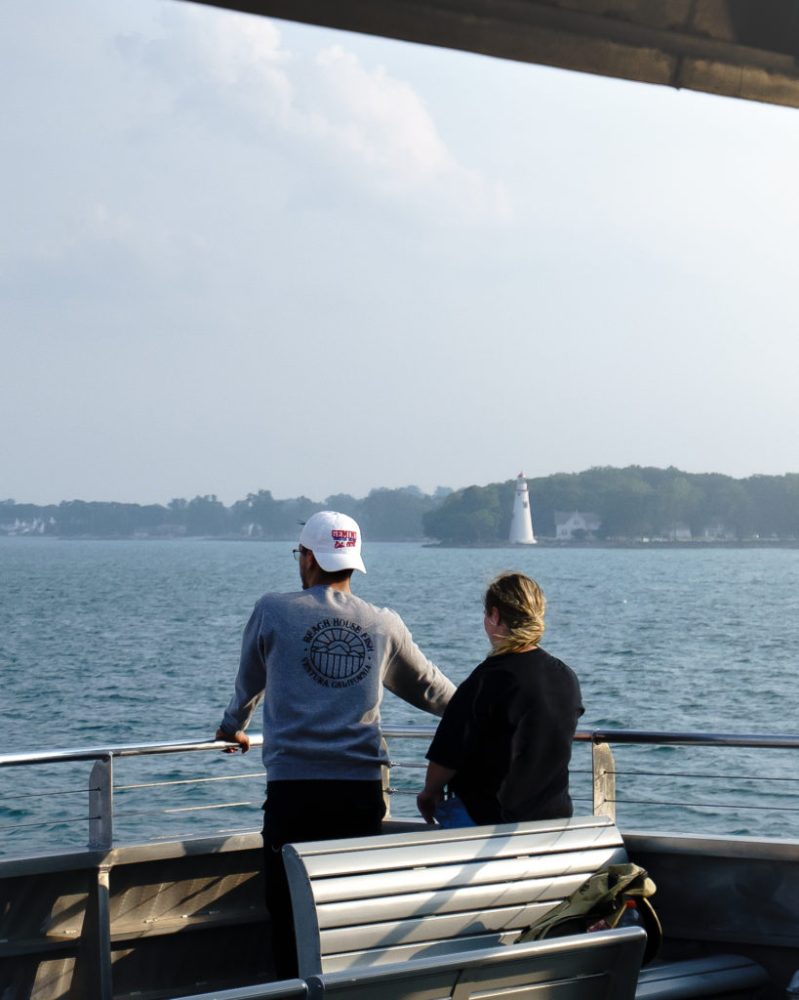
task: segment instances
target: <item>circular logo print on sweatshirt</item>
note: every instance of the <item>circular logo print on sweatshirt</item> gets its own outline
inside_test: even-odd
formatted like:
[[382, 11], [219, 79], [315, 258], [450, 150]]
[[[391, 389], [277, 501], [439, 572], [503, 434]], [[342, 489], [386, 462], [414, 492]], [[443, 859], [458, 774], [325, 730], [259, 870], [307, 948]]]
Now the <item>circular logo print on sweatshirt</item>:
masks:
[[323, 677], [330, 681], [346, 681], [355, 677], [364, 666], [367, 655], [367, 649], [363, 638], [351, 629], [339, 626], [326, 628], [316, 634], [309, 644], [308, 657], [315, 670]]

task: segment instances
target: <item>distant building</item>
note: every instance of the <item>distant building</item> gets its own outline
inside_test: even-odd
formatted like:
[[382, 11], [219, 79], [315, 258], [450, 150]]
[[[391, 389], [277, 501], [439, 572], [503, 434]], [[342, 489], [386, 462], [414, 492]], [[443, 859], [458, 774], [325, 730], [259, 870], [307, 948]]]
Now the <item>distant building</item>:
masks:
[[52, 516], [48, 519], [35, 517], [30, 520], [22, 520], [17, 518], [12, 522], [8, 522], [0, 524], [0, 534], [12, 536], [33, 535], [42, 535], [52, 530], [55, 525], [55, 521]]
[[715, 519], [705, 524], [700, 532], [699, 537], [705, 540], [735, 540], [737, 537], [736, 531], [719, 519]]
[[595, 537], [601, 525], [601, 520], [597, 514], [589, 512], [567, 512], [555, 511], [554, 515], [556, 531], [556, 539], [567, 541]]
[[665, 537], [670, 541], [688, 541], [692, 540], [692, 533], [689, 525], [683, 522], [675, 522], [665, 533]]
[[509, 540], [512, 544], [535, 544], [536, 540], [533, 533], [533, 529], [527, 483], [521, 471], [517, 478]]

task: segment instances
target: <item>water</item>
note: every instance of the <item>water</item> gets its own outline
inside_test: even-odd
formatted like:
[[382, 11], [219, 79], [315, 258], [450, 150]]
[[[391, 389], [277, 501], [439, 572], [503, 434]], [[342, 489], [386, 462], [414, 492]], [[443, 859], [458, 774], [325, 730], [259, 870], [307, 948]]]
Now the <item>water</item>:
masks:
[[[581, 727], [796, 733], [799, 690], [794, 682], [799, 642], [799, 552], [795, 549], [439, 549], [375, 542], [365, 551], [369, 574], [354, 581], [361, 597], [397, 609], [426, 653], [457, 682], [486, 654], [481, 607], [482, 588], [496, 572], [513, 567], [536, 577], [550, 601], [544, 647], [573, 666], [581, 679], [586, 711]], [[205, 541], [74, 541], [2, 538], [0, 544], [0, 717], [4, 753], [82, 746], [211, 738], [231, 692], [242, 628], [261, 592], [296, 588], [297, 568], [287, 543], [232, 543]], [[634, 788], [619, 777], [620, 818], [706, 832], [796, 836], [799, 804], [791, 777], [797, 768], [786, 752], [619, 748], [617, 764], [660, 773], [665, 765], [678, 776], [644, 775]], [[16, 768], [0, 772], [0, 841], [26, 848], [85, 841], [85, 765], [44, 769], [35, 782]], [[166, 773], [177, 780], [199, 772], [242, 778], [224, 791], [229, 800], [251, 803], [226, 812], [213, 829], [253, 828], [262, 791], [255, 752], [247, 760], [216, 754], [201, 761], [194, 755], [118, 763], [117, 784], [143, 784]], [[162, 813], [209, 801], [210, 789], [177, 787], [143, 792], [117, 794], [117, 829], [123, 837], [173, 836], [176, 828], [208, 832], [209, 813]], [[433, 724], [432, 719], [387, 694], [383, 719], [392, 725]], [[590, 808], [587, 748], [577, 748], [573, 781], [584, 811]], [[409, 791], [418, 786], [421, 772], [399, 768], [391, 782]], [[40, 810], [52, 809], [56, 787], [59, 826], [39, 827]], [[399, 815], [413, 813], [412, 795], [397, 795], [392, 809]], [[46, 794], [41, 801], [28, 798], [32, 786]], [[399, 748], [391, 755], [406, 761], [412, 754]]]

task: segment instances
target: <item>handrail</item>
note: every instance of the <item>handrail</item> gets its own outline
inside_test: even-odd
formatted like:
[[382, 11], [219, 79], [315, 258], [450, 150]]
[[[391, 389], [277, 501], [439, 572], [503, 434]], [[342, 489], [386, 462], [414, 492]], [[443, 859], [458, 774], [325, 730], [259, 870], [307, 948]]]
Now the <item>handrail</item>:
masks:
[[[0, 755], [0, 767], [33, 764], [90, 761], [112, 757], [119, 758], [199, 751], [223, 750], [228, 746], [236, 746], [224, 741], [192, 741], [176, 741], [68, 749], [58, 751]], [[250, 738], [251, 747], [258, 747], [263, 744], [262, 734], [252, 734]]]
[[[40, 752], [0, 754], [0, 767], [87, 762], [92, 765], [87, 787], [88, 797], [88, 846], [93, 849], [109, 849], [115, 841], [114, 820], [119, 794], [142, 788], [168, 787], [172, 784], [189, 785], [209, 781], [221, 782], [245, 777], [231, 774], [221, 778], [184, 778], [116, 784], [114, 780], [115, 765], [123, 759], [152, 757], [158, 755], [222, 751], [237, 744], [218, 740], [174, 740], [169, 741], [72, 748]], [[615, 818], [617, 805], [678, 805], [704, 807], [701, 802], [690, 801], [690, 797], [679, 803], [666, 803], [651, 786], [642, 797], [616, 796], [617, 779], [628, 775], [617, 768], [611, 745], [736, 748], [771, 750], [799, 750], [799, 735], [788, 734], [716, 733], [697, 731], [667, 731], [583, 729], [575, 733], [574, 743], [590, 746], [591, 760], [585, 773], [589, 775], [589, 794], [578, 796], [590, 803], [592, 812]], [[407, 768], [410, 782], [410, 769], [427, 766], [418, 753], [418, 745], [404, 759], [390, 760], [389, 767], [396, 768], [397, 787], [390, 787], [386, 776], [384, 783], [387, 795], [415, 794], [402, 777]], [[435, 725], [389, 726], [382, 728], [386, 740], [430, 740], [435, 732]], [[211, 809], [239, 808], [252, 802], [207, 802], [160, 809], [160, 813], [204, 812]], [[263, 735], [253, 734], [249, 741], [253, 749], [263, 746]], [[116, 815], [126, 818], [150, 814], [123, 809]], [[788, 801], [778, 803], [783, 812], [797, 811]], [[263, 769], [246, 777], [263, 780]], [[13, 830], [34, 824], [26, 823], [4, 827]], [[631, 773], [653, 776], [653, 772], [642, 772], [634, 767]], [[719, 775], [689, 775], [711, 780]], [[713, 807], [725, 808], [727, 804], [714, 800]], [[59, 822], [79, 819], [62, 815]], [[40, 820], [39, 825], [48, 827], [48, 820]], [[746, 779], [752, 776], [740, 774], [734, 778]], [[757, 808], [756, 804], [746, 804], [746, 808]], [[60, 794], [58, 789], [47, 796]], [[78, 791], [70, 787], [70, 795]], [[797, 797], [791, 790], [789, 798]]]
[[775, 749], [799, 749], [799, 736], [787, 734], [747, 734], [653, 731], [599, 729], [601, 730], [579, 731], [575, 734], [575, 741], [582, 742], [601, 743], [706, 746]]
[[[592, 730], [577, 730], [573, 741], [597, 744], [603, 743], [702, 746], [721, 746], [745, 748], [799, 749], [799, 735], [781, 734], [749, 734], [711, 733], [692, 731], [676, 732], [662, 731], [596, 729]], [[435, 727], [426, 726], [410, 727], [399, 727], [385, 726], [382, 731], [387, 738], [418, 739], [431, 739], [435, 733]]]
[[[633, 730], [594, 729], [576, 731], [574, 742], [658, 745], [708, 746], [773, 749], [799, 749], [799, 735], [783, 734], [750, 734]], [[0, 767], [48, 763], [88, 761], [110, 758], [123, 758], [163, 754], [219, 750], [236, 745], [222, 741], [198, 741], [186, 740], [66, 749], [56, 751], [15, 754], [0, 754]], [[383, 735], [390, 739], [431, 739], [435, 733], [435, 726], [383, 726]], [[251, 734], [250, 739], [251, 748], [257, 748], [263, 745], [263, 734]]]

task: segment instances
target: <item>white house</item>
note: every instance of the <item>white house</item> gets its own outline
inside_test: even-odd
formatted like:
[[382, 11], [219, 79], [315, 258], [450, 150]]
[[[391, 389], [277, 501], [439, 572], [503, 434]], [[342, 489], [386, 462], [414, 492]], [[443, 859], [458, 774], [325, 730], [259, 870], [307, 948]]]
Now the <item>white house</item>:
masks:
[[589, 512], [567, 512], [555, 511], [554, 515], [556, 530], [556, 540], [571, 540], [584, 537], [594, 537], [601, 524], [601, 520], [597, 514]]

